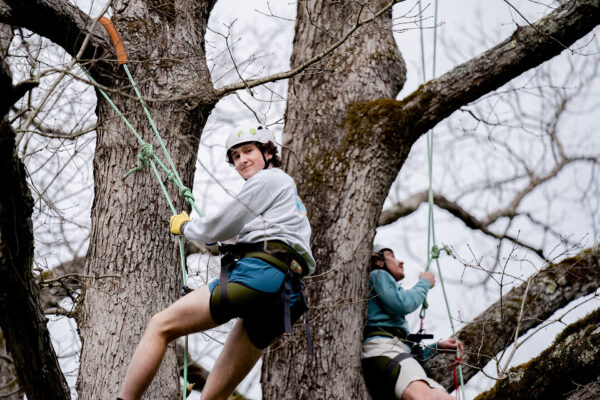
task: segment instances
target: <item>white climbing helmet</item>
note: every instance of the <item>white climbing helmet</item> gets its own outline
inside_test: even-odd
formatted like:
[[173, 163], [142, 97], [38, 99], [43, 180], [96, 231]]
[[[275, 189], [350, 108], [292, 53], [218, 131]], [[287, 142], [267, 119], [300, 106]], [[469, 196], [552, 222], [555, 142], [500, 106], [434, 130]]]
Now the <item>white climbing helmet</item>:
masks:
[[254, 128], [239, 128], [230, 133], [227, 139], [226, 144], [227, 153], [234, 147], [244, 143], [255, 142], [259, 142], [264, 144], [270, 141], [274, 144], [276, 143], [274, 134], [268, 129], [261, 126]]

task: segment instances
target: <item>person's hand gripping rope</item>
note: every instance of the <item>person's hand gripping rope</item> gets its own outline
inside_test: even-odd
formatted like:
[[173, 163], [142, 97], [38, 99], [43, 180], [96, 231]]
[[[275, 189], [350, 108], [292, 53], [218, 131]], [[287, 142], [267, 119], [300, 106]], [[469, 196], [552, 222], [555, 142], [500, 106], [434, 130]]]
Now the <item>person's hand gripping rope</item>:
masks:
[[181, 235], [183, 226], [189, 221], [190, 221], [190, 216], [184, 211], [179, 214], [171, 216], [170, 219], [170, 229], [171, 233], [178, 235]]

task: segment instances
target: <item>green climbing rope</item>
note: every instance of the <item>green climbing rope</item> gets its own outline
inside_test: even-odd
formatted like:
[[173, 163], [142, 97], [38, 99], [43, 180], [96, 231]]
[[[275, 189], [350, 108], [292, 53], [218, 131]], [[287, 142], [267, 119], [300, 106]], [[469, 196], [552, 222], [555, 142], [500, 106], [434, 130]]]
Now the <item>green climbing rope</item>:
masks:
[[[427, 248], [427, 260], [426, 271], [428, 271], [433, 260], [435, 260], [441, 287], [454, 340], [458, 343], [453, 319], [451, 313], [447, 294], [439, 261], [440, 250], [437, 245], [435, 236], [433, 188], [433, 128], [426, 133], [427, 143], [428, 165], [428, 225]], [[437, 32], [438, 18], [438, 0], [434, 1], [434, 13], [432, 77], [436, 77]], [[422, 2], [419, 0], [418, 4], [419, 10], [420, 38], [421, 54], [422, 76], [423, 83], [426, 82], [426, 75], [422, 10]], [[460, 385], [461, 397], [465, 400], [462, 366], [460, 362], [458, 364], [458, 374]], [[424, 318], [428, 307], [426, 300], [420, 311], [421, 318]], [[459, 347], [457, 345], [456, 354], [457, 361], [461, 359]], [[450, 255], [450, 249], [444, 245], [443, 250]]]

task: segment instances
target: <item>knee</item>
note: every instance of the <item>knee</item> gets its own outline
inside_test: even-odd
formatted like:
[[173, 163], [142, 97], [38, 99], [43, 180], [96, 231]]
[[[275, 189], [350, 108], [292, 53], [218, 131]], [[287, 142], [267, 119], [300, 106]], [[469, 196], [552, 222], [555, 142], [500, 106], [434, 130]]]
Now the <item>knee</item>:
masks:
[[153, 316], [148, 324], [146, 331], [152, 335], [157, 336], [169, 343], [179, 337], [175, 328], [176, 328], [175, 322], [169, 314], [168, 310], [163, 310]]
[[402, 400], [432, 400], [455, 399], [445, 392], [441, 390], [434, 388], [430, 386], [425, 382], [420, 380], [411, 382], [405, 390], [402, 396]]

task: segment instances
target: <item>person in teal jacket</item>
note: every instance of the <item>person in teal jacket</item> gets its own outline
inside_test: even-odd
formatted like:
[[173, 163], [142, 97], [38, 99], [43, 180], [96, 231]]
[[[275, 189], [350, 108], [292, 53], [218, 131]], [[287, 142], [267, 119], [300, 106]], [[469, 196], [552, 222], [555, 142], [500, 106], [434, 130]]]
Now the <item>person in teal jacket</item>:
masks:
[[411, 289], [405, 289], [397, 282], [404, 278], [404, 263], [396, 259], [392, 250], [388, 248], [382, 248], [371, 256], [371, 271], [369, 275], [369, 295], [367, 317], [363, 345], [362, 360], [363, 374], [370, 393], [374, 400], [387, 399], [453, 399], [440, 384], [427, 376], [420, 363], [424, 362], [440, 350], [456, 350], [457, 344], [454, 339], [444, 340], [423, 349], [418, 343], [411, 343], [406, 316], [419, 308], [426, 298], [428, 292], [435, 284], [434, 274], [429, 271], [420, 273], [418, 282]]

